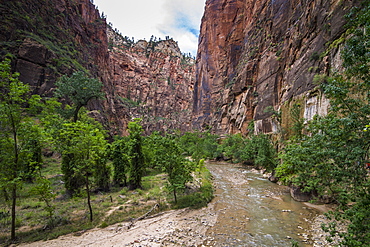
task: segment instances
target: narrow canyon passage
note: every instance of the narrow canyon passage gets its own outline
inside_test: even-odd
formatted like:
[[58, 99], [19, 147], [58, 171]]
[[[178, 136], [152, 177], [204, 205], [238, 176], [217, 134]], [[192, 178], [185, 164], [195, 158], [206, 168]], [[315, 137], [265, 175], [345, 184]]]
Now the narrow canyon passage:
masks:
[[215, 212], [218, 216], [215, 225], [209, 228], [206, 235], [213, 240], [203, 243], [207, 246], [291, 246], [294, 241], [298, 242], [300, 246], [312, 246], [308, 239], [311, 219], [317, 215], [317, 211], [308, 207], [304, 204], [291, 199], [288, 188], [284, 186], [280, 186], [269, 181], [256, 171], [251, 170], [251, 168], [225, 163], [209, 163], [207, 167], [211, 172], [214, 177], [214, 181], [216, 189], [215, 194], [215, 198], [212, 202]]

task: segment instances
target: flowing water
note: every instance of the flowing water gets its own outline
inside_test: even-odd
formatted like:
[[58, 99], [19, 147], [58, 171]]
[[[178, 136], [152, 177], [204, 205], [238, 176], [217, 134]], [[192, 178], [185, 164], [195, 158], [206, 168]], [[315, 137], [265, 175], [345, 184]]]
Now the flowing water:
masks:
[[215, 194], [215, 198], [212, 202], [214, 209], [218, 215], [216, 224], [208, 230], [207, 235], [213, 239], [204, 245], [215, 246], [280, 246], [289, 247], [295, 242], [300, 246], [312, 246], [307, 239], [308, 231], [310, 224], [310, 219], [317, 215], [317, 211], [291, 199], [288, 188], [284, 186], [280, 186], [269, 181], [257, 172], [247, 167], [225, 163], [214, 162], [207, 165], [207, 167], [213, 175], [216, 189]]

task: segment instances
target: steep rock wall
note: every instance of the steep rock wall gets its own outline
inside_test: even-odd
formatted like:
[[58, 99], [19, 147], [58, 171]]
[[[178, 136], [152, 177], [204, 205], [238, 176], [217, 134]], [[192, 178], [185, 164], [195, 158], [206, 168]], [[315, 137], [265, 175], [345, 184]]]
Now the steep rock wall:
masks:
[[246, 134], [251, 131], [267, 133], [277, 132], [283, 128], [288, 129], [291, 122], [289, 110], [293, 104], [299, 104], [301, 108], [301, 115], [308, 119], [317, 114], [325, 114], [328, 106], [328, 101], [321, 93], [313, 82], [315, 74], [327, 74], [333, 68], [340, 66], [338, 47], [332, 47], [328, 53], [328, 44], [341, 37], [345, 30], [345, 15], [357, 1], [321, 0], [207, 0], [202, 22], [196, 66], [196, 82], [194, 88], [193, 123], [196, 128], [211, 126], [216, 133], [241, 133]]
[[122, 112], [127, 115], [127, 119], [138, 117], [143, 119], [143, 127], [148, 134], [154, 130], [161, 131], [168, 131], [173, 130], [188, 131], [191, 127], [191, 111], [193, 91], [193, 87], [195, 79], [195, 63], [194, 59], [184, 56], [179, 49], [177, 42], [171, 39], [159, 41], [148, 41], [142, 40], [132, 44], [128, 44], [126, 40], [109, 28], [108, 29], [108, 36], [111, 43], [110, 54], [110, 70], [112, 74], [110, 81], [111, 90], [109, 96], [110, 101], [114, 102], [116, 109], [121, 109]]
[[20, 72], [21, 81], [30, 84], [33, 92], [46, 97], [52, 95], [55, 81], [63, 74], [69, 75], [75, 70], [84, 70], [92, 77], [98, 78], [104, 83], [105, 100], [90, 102], [89, 107], [91, 114], [110, 130], [111, 135], [119, 135], [126, 134], [127, 123], [134, 117], [142, 117], [144, 126], [147, 131], [174, 129], [187, 130], [190, 126], [191, 113], [188, 109], [192, 101], [192, 85], [195, 79], [194, 66], [194, 61], [190, 58], [183, 57], [176, 42], [169, 40], [149, 43], [145, 41], [129, 44], [120, 38], [106, 23], [90, 0], [17, 0], [13, 1], [0, 1], [0, 26], [2, 30], [0, 34], [1, 57], [8, 53], [13, 55], [13, 70]]

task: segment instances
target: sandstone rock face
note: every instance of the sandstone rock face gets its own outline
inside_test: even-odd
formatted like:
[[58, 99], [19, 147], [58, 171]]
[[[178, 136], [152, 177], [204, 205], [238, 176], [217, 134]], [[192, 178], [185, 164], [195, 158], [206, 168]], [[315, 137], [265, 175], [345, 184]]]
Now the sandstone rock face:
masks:
[[154, 130], [161, 131], [177, 130], [184, 131], [190, 130], [191, 124], [191, 109], [194, 83], [195, 79], [195, 61], [189, 57], [183, 56], [176, 42], [171, 39], [160, 41], [149, 41], [142, 40], [130, 45], [110, 29], [108, 29], [108, 36], [113, 45], [110, 51], [110, 69], [111, 73], [109, 99], [115, 106], [116, 111], [119, 110], [127, 116], [126, 119], [138, 117], [143, 119], [143, 126], [148, 134]]
[[[328, 44], [341, 37], [344, 31], [345, 14], [357, 1], [287, 0], [208, 0], [202, 21], [196, 67], [196, 82], [194, 88], [193, 122], [195, 127], [199, 128], [209, 125], [218, 133], [240, 133], [247, 134], [253, 126], [255, 132], [271, 133], [280, 131], [282, 127], [290, 126], [289, 108], [294, 104], [299, 104], [301, 108], [301, 116], [310, 119], [316, 114], [325, 114], [328, 107], [328, 102], [313, 82], [315, 74], [327, 74], [333, 68], [340, 67], [339, 51], [337, 47], [328, 52]], [[249, 124], [253, 121], [254, 125]]]
[[111, 29], [90, 0], [46, 0], [41, 2], [37, 0], [0, 1], [0, 25], [3, 29], [0, 34], [1, 50], [0, 56], [10, 53], [14, 55], [13, 64], [14, 70], [20, 72], [20, 79], [31, 85], [33, 93], [45, 96], [52, 96], [55, 81], [63, 74], [70, 74], [76, 70], [85, 70], [93, 77], [98, 78], [103, 82], [107, 100], [89, 102], [90, 114], [100, 121], [109, 130], [111, 135], [120, 135], [125, 134], [128, 121], [135, 117], [143, 117], [143, 125], [146, 131], [177, 129], [184, 131], [189, 130], [191, 119], [192, 89], [195, 79], [194, 60], [182, 55], [176, 42], [172, 40], [157, 41], [153, 42], [140, 41], [136, 43], [126, 40]]

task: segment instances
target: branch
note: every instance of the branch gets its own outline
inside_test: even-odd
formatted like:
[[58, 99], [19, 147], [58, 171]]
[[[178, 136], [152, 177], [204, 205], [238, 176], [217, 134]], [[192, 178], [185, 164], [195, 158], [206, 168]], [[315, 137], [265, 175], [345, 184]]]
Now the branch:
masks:
[[128, 229], [132, 228], [137, 221], [145, 219], [147, 217], [149, 217], [147, 216], [155, 210], [153, 209], [159, 208], [159, 204], [155, 204], [147, 213], [140, 217], [136, 219], [134, 219], [130, 222], [132, 223], [128, 226]]

